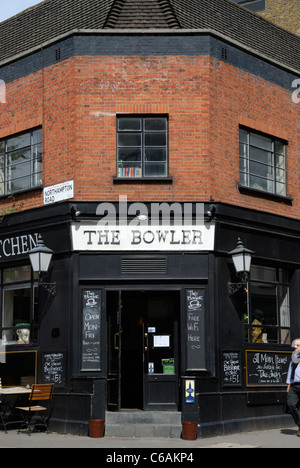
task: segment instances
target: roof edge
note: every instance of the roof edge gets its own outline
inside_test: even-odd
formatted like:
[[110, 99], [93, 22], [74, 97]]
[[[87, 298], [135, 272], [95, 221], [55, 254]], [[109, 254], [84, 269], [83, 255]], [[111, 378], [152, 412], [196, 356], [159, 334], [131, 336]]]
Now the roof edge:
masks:
[[257, 51], [257, 50], [247, 46], [240, 42], [215, 30], [211, 29], [148, 29], [150, 28], [142, 29], [110, 29], [74, 29], [42, 43], [41, 44], [19, 54], [13, 56], [0, 62], [0, 68], [24, 57], [32, 54], [69, 37], [80, 34], [93, 35], [158, 35], [162, 34], [167, 35], [210, 35], [220, 39], [241, 49], [274, 65], [290, 72], [296, 75], [300, 75], [300, 71]]

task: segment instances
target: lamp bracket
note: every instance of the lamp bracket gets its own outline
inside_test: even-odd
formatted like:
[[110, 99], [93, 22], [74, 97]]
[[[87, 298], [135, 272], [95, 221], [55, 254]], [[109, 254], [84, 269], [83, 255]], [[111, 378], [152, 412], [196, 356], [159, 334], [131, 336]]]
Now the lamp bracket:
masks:
[[241, 282], [237, 283], [228, 283], [228, 290], [229, 296], [232, 296], [242, 289], [247, 287], [247, 283], [250, 277], [250, 276], [247, 272], [243, 272], [240, 276]]
[[228, 283], [228, 290], [229, 296], [232, 296], [242, 289], [244, 286], [245, 288], [245, 283]]
[[41, 286], [49, 293], [53, 296], [56, 296], [56, 283], [48, 283], [41, 281], [39, 283], [40, 287]]

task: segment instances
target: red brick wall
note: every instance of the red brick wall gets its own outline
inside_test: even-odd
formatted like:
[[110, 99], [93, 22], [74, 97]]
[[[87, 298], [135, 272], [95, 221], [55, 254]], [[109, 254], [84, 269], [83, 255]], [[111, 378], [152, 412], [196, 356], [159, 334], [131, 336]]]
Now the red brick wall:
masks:
[[[1, 104], [0, 127], [0, 138], [42, 124], [44, 133], [44, 186], [74, 179], [76, 200], [117, 200], [120, 194], [128, 196], [128, 200], [203, 201], [214, 200], [299, 218], [298, 158], [300, 142], [298, 117], [300, 107], [291, 101], [291, 91], [282, 88], [216, 59], [206, 57], [82, 57], [67, 60], [7, 85], [7, 104]], [[169, 115], [169, 173], [174, 179], [173, 184], [131, 184], [113, 183], [113, 177], [116, 173], [116, 116], [120, 113], [161, 113]], [[287, 156], [288, 181], [287, 194], [295, 199], [291, 208], [277, 201], [241, 194], [237, 187], [239, 178], [238, 131], [239, 123], [289, 140]], [[25, 195], [16, 196], [17, 201], [24, 200], [24, 209], [42, 205], [42, 192], [30, 192]]]

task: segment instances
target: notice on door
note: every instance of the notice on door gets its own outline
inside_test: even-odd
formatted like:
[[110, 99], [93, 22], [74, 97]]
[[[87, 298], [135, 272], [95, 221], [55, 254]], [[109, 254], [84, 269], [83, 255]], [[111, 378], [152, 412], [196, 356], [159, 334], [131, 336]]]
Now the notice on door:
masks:
[[97, 289], [90, 289], [86, 290], [83, 290], [82, 297], [82, 335], [81, 358], [81, 371], [85, 371], [92, 372], [101, 370], [101, 358], [100, 353], [101, 333], [101, 290]]

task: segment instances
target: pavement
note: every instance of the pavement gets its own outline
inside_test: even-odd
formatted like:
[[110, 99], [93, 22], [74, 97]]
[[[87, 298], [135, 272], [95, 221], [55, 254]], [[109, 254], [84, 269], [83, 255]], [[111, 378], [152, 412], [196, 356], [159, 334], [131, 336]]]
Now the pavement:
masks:
[[[92, 448], [102, 449], [104, 461], [109, 462], [130, 462], [134, 465], [140, 464], [144, 460], [148, 462], [173, 462], [184, 461], [184, 459], [180, 460], [180, 454], [173, 461], [171, 453], [182, 454], [187, 457], [189, 452], [194, 458], [201, 448], [290, 448], [300, 448], [300, 437], [296, 437], [297, 430], [296, 426], [287, 428], [248, 432], [217, 437], [198, 439], [194, 441], [189, 441], [173, 438], [141, 437], [112, 437], [94, 438], [67, 434], [45, 433], [34, 433], [30, 436], [26, 433], [20, 433], [19, 435], [17, 430], [9, 430], [7, 435], [2, 429], [0, 432], [0, 448], [14, 449], [19, 448]], [[125, 452], [129, 455], [137, 457], [131, 460], [117, 459], [117, 457], [125, 457]], [[139, 454], [145, 454], [142, 458], [138, 459]]]

